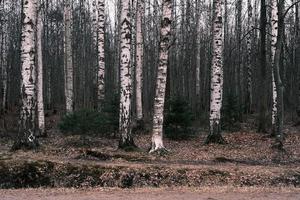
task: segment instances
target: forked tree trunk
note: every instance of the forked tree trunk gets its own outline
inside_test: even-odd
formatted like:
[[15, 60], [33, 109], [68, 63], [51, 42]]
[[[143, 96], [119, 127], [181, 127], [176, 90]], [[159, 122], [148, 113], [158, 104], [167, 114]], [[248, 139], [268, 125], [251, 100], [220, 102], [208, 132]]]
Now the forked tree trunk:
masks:
[[36, 39], [37, 57], [37, 102], [38, 124], [40, 135], [43, 136], [45, 135], [45, 120], [44, 107], [43, 88], [43, 64], [42, 45], [42, 36], [43, 28], [42, 15], [41, 0], [37, 0], [38, 2], [37, 21], [37, 29], [36, 27], [37, 35]]
[[120, 34], [120, 102], [119, 125], [119, 130], [121, 138], [120, 137], [119, 148], [126, 148], [129, 146], [134, 146], [134, 142], [131, 134], [132, 128], [131, 121], [132, 123], [131, 114], [132, 80], [131, 57], [131, 38], [132, 40], [131, 32], [131, 28], [130, 5], [130, 0], [121, 0], [121, 6], [120, 27], [121, 25]]
[[166, 90], [167, 72], [168, 63], [169, 55], [169, 51], [171, 40], [171, 32], [172, 10], [172, 0], [163, 0], [162, 4], [163, 8], [162, 13], [161, 32], [160, 44], [159, 63], [157, 72], [156, 87], [154, 106], [153, 120], [152, 139], [152, 145], [150, 153], [157, 152], [166, 150], [163, 144], [163, 130], [164, 116], [165, 94]]
[[212, 53], [213, 51], [211, 74], [211, 91], [210, 114], [210, 132], [206, 140], [206, 143], [226, 143], [221, 134], [221, 125], [220, 121], [221, 117], [222, 99], [223, 93], [223, 44], [224, 40], [223, 29], [223, 12], [224, 0], [214, 0], [213, 3], [214, 14], [213, 17], [213, 46]]
[[35, 31], [36, 27], [37, 7], [37, 0], [24, 0], [22, 13], [24, 17], [22, 23], [21, 58], [21, 92], [22, 104], [20, 112], [19, 133], [18, 137], [13, 147], [14, 150], [22, 148], [30, 149], [38, 147], [38, 142], [35, 131], [36, 115], [35, 116], [37, 102], [36, 101], [36, 62], [35, 64], [36, 57], [36, 53], [35, 42], [36, 38]]
[[73, 70], [72, 49], [72, 6], [70, 0], [64, 0], [64, 58], [65, 86], [65, 94], [66, 108], [66, 112], [69, 113], [73, 112], [74, 106], [74, 96], [73, 75]]
[[142, 102], [143, 76], [143, 68], [144, 52], [144, 48], [143, 39], [144, 41], [142, 27], [144, 15], [145, 4], [145, 0], [137, 0], [137, 5], [136, 30], [136, 41], [137, 39], [136, 46], [137, 44], [136, 51], [136, 67], [135, 76], [136, 80], [135, 84], [136, 88], [136, 113], [137, 121], [142, 121], [143, 119], [143, 106]]
[[97, 29], [98, 40], [97, 44], [98, 48], [98, 53], [97, 82], [97, 95], [98, 109], [100, 109], [104, 100], [105, 96], [105, 54], [104, 50], [105, 36], [105, 0], [98, 0], [97, 7], [98, 15], [97, 24], [98, 22]]

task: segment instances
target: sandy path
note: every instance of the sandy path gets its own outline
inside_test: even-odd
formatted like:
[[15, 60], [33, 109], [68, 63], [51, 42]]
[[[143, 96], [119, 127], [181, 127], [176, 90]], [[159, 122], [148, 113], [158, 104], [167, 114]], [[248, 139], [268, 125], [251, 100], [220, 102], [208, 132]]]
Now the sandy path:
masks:
[[132, 190], [110, 189], [89, 189], [85, 190], [81, 189], [80, 190], [72, 189], [38, 189], [16, 190], [0, 190], [0, 199], [3, 200], [126, 200], [124, 199], [131, 200], [250, 200], [300, 200], [300, 189], [270, 189], [248, 188], [203, 188], [199, 190], [195, 189], [140, 189]]

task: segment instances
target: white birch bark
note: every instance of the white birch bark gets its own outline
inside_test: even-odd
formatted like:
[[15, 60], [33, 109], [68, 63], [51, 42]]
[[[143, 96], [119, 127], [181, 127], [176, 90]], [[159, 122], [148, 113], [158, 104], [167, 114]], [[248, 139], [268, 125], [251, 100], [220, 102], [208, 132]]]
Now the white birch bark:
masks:
[[37, 0], [38, 2], [37, 22], [37, 27], [36, 29], [37, 33], [36, 37], [37, 53], [37, 105], [38, 121], [38, 125], [41, 136], [45, 134], [45, 120], [44, 107], [43, 88], [43, 65], [42, 46], [42, 38], [43, 26], [42, 17], [41, 0]]
[[17, 149], [23, 147], [29, 148], [36, 147], [37, 141], [35, 134], [35, 126], [36, 118], [35, 114], [36, 110], [36, 66], [35, 59], [36, 61], [35, 36], [36, 21], [37, 9], [37, 0], [23, 0], [23, 19], [22, 24], [21, 57], [21, 90], [22, 106], [20, 112], [20, 118], [19, 137], [17, 143], [15, 144]]
[[64, 0], [64, 55], [65, 85], [65, 94], [66, 108], [66, 112], [69, 113], [73, 112], [74, 106], [74, 100], [73, 79], [73, 70], [72, 49], [72, 6], [70, 0]]
[[277, 34], [277, 40], [275, 44], [275, 50], [273, 66], [273, 72], [276, 88], [276, 110], [275, 123], [273, 131], [274, 136], [276, 136], [276, 141], [273, 147], [277, 148], [279, 150], [283, 150], [283, 147], [284, 137], [282, 129], [283, 129], [284, 108], [283, 97], [283, 84], [281, 80], [280, 73], [280, 69], [281, 65], [280, 58], [283, 52], [282, 51], [282, 47], [284, 39], [284, 28], [285, 30], [284, 21], [284, 12], [285, 0], [281, 0], [277, 1], [277, 0], [271, 3], [277, 6], [277, 11], [272, 14], [272, 21], [274, 22], [278, 22], [273, 26], [278, 30], [273, 32]]
[[155, 98], [154, 105], [152, 139], [152, 147], [150, 153], [158, 151], [164, 150], [165, 148], [163, 144], [163, 132], [164, 114], [165, 94], [166, 90], [167, 72], [168, 63], [169, 55], [169, 51], [171, 39], [171, 31], [172, 9], [172, 1], [168, 0], [163, 0], [162, 4], [163, 8], [162, 12], [163, 12], [162, 20], [161, 25], [161, 33], [160, 46], [159, 61], [157, 73], [156, 86]]
[[142, 102], [143, 74], [143, 64], [144, 52], [143, 35], [142, 26], [143, 22], [145, 5], [145, 1], [143, 0], [137, 0], [137, 7], [136, 28], [136, 38], [137, 42], [136, 43], [137, 47], [136, 48], [136, 69], [135, 73], [136, 83], [135, 81], [136, 87], [136, 116], [138, 121], [141, 121], [143, 118], [143, 107]]
[[274, 134], [276, 124], [277, 112], [277, 92], [274, 74], [275, 56], [277, 40], [278, 32], [278, 13], [277, 0], [271, 0], [271, 55], [272, 75], [272, 130]]
[[121, 148], [126, 148], [126, 146], [133, 145], [133, 140], [131, 134], [131, 114], [132, 80], [131, 57], [131, 40], [132, 38], [131, 33], [131, 29], [130, 0], [121, 0], [120, 32], [120, 102], [119, 125], [119, 131], [121, 136], [119, 146]]
[[97, 44], [97, 35], [98, 27], [97, 29], [98, 23], [98, 0], [92, 0], [92, 16], [91, 14], [92, 22], [92, 34], [93, 44], [96, 50]]
[[97, 85], [97, 94], [98, 108], [100, 108], [101, 104], [103, 101], [105, 97], [105, 54], [104, 50], [105, 36], [105, 0], [98, 0], [97, 7], [97, 31], [98, 39], [97, 43], [98, 51], [98, 56]]
[[212, 48], [213, 55], [212, 59], [211, 78], [211, 90], [210, 113], [210, 132], [206, 142], [207, 143], [213, 142], [214, 143], [223, 143], [224, 141], [221, 135], [221, 123], [220, 125], [223, 91], [223, 43], [224, 39], [223, 28], [223, 12], [224, 0], [214, 0], [213, 3], [214, 14], [213, 17], [213, 44]]

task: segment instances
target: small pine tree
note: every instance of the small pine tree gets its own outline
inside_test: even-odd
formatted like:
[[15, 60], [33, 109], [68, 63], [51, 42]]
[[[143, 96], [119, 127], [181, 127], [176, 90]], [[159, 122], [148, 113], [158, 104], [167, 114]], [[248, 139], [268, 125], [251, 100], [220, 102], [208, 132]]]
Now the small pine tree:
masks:
[[166, 137], [167, 137], [174, 140], [185, 140], [190, 138], [195, 135], [193, 131], [190, 128], [194, 118], [188, 103], [186, 101], [179, 97], [172, 97], [167, 103], [167, 109], [165, 115], [166, 115], [165, 120], [164, 126], [165, 132]]
[[225, 99], [225, 100], [222, 111], [222, 117], [221, 122], [223, 131], [224, 130], [235, 131], [240, 130], [239, 115], [239, 108], [237, 102], [237, 96], [236, 98], [233, 94], [229, 94]]
[[65, 115], [62, 119], [58, 126], [60, 130], [64, 133], [73, 134], [95, 134], [99, 135], [106, 136], [110, 135], [118, 130], [118, 119], [119, 105], [117, 97], [113, 97], [110, 101], [105, 101], [103, 108], [101, 112], [91, 109], [84, 109]]

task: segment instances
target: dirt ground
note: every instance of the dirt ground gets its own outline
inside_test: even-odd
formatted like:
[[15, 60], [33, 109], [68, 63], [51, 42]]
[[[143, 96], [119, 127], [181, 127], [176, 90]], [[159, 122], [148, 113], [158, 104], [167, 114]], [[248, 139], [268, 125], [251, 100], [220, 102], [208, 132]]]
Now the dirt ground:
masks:
[[[277, 187], [300, 188], [300, 129], [291, 125], [286, 126], [284, 130], [286, 137], [284, 144], [285, 151], [280, 151], [273, 149], [274, 139], [265, 134], [255, 133], [252, 127], [244, 127], [242, 131], [233, 133], [223, 132], [224, 137], [228, 144], [224, 145], [204, 145], [207, 131], [200, 129], [196, 137], [186, 141], [172, 141], [165, 138], [164, 142], [170, 153], [164, 156], [150, 155], [148, 151], [151, 138], [150, 133], [135, 135], [135, 142], [138, 146], [139, 150], [132, 152], [123, 151], [118, 149], [118, 139], [106, 138], [95, 136], [64, 135], [56, 129], [49, 129], [47, 138], [40, 138], [41, 147], [35, 151], [23, 151], [11, 152], [10, 149], [13, 143], [13, 138], [5, 132], [0, 132], [0, 188], [4, 189], [17, 188], [34, 188], [43, 187], [56, 188], [65, 187], [69, 188], [98, 187], [140, 188], [147, 187], [210, 187], [224, 186], [237, 187]], [[231, 191], [228, 198], [236, 193]], [[37, 191], [37, 197], [40, 193], [44, 191]], [[178, 195], [172, 191], [170, 195]], [[67, 192], [67, 196], [72, 195]]]
[[97, 189], [84, 189], [79, 190], [71, 189], [59, 189], [55, 190], [43, 189], [9, 190], [0, 190], [1, 200], [103, 200], [111, 199], [109, 200], [141, 200], [139, 199], [148, 200], [219, 200], [295, 200], [300, 200], [300, 190], [283, 188], [279, 189], [253, 188], [203, 188], [199, 189], [185, 188], [173, 189], [175, 188], [149, 189], [122, 190], [118, 189]]

